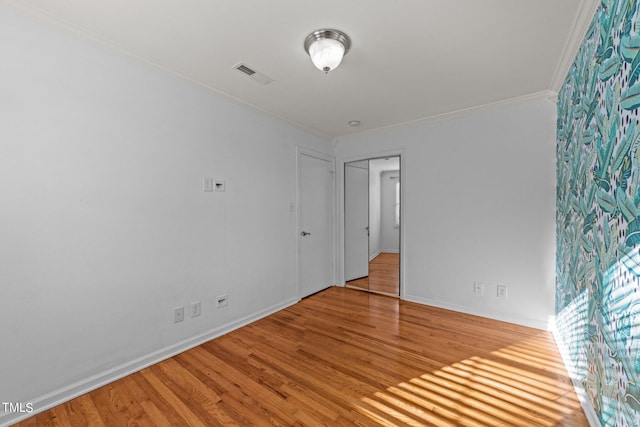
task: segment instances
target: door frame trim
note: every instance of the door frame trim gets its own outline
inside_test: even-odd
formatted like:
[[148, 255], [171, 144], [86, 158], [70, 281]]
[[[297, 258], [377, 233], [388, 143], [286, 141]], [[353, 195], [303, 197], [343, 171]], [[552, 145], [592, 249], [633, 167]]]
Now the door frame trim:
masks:
[[331, 214], [332, 225], [331, 270], [331, 286], [338, 284], [336, 263], [337, 257], [336, 252], [337, 238], [337, 200], [336, 200], [338, 180], [336, 174], [336, 157], [332, 155], [321, 152], [305, 147], [296, 146], [296, 228], [296, 266], [297, 292], [298, 298], [302, 298], [302, 272], [300, 267], [301, 251], [300, 237], [301, 227], [301, 165], [300, 156], [304, 155], [318, 159], [330, 162], [333, 169], [334, 176], [332, 192], [333, 200], [333, 211]]
[[406, 295], [407, 284], [405, 272], [406, 254], [406, 204], [406, 186], [407, 158], [405, 148], [400, 148], [392, 150], [366, 153], [338, 158], [338, 166], [336, 170], [337, 180], [337, 198], [336, 209], [338, 213], [337, 229], [338, 231], [338, 240], [336, 246], [338, 282], [340, 286], [345, 286], [345, 251], [344, 247], [345, 241], [344, 229], [345, 225], [344, 204], [344, 163], [381, 158], [399, 156], [400, 160], [400, 201], [401, 205], [400, 214], [400, 290], [399, 297], [404, 300]]

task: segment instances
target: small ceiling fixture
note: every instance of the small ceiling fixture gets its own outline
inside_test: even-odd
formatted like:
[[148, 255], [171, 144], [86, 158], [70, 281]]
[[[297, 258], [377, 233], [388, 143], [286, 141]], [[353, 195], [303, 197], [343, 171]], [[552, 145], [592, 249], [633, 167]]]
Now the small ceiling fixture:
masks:
[[357, 120], [352, 120], [347, 123], [352, 127], [356, 127], [359, 126], [361, 122]]
[[305, 51], [308, 53], [312, 61], [317, 68], [325, 72], [325, 74], [339, 66], [343, 58], [348, 52], [351, 46], [351, 40], [346, 34], [338, 30], [332, 29], [322, 29], [313, 32], [306, 37], [304, 44]]

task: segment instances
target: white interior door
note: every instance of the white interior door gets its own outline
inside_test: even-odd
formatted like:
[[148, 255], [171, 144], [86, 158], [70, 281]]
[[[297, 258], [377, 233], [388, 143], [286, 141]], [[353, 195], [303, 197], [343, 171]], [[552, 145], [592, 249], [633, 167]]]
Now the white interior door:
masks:
[[369, 178], [368, 161], [345, 164], [345, 281], [348, 281], [368, 276], [369, 246]]
[[303, 152], [299, 152], [298, 160], [299, 168], [299, 266], [300, 296], [305, 297], [333, 285], [333, 280], [334, 196], [334, 162], [329, 156], [310, 154]]

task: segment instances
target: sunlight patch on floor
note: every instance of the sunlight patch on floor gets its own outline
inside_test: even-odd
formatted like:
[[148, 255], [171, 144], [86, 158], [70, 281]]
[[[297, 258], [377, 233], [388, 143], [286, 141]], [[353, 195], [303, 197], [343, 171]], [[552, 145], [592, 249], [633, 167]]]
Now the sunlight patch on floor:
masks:
[[497, 350], [483, 356], [474, 356], [431, 372], [425, 373], [362, 398], [355, 409], [368, 417], [378, 425], [388, 426], [403, 425], [426, 427], [431, 426], [549, 426], [563, 425], [563, 420], [569, 420], [576, 411], [583, 412], [576, 397], [563, 365], [553, 358], [547, 355], [553, 342], [546, 339], [532, 338]]

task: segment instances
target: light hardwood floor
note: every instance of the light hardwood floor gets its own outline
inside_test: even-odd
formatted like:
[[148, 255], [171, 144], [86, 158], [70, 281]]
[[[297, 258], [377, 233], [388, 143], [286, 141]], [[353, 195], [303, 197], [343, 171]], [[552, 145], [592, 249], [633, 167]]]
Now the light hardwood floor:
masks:
[[334, 286], [291, 307], [26, 420], [19, 426], [126, 426], [214, 426], [218, 425], [265, 426], [395, 426], [587, 426], [586, 421], [551, 335], [547, 332], [425, 306], [379, 295]]
[[392, 296], [399, 296], [400, 253], [381, 253], [369, 262], [368, 271], [370, 276], [349, 281], [345, 284], [349, 287], [371, 291], [386, 294]]
[[399, 296], [399, 291], [400, 253], [381, 253], [369, 263], [369, 290]]

